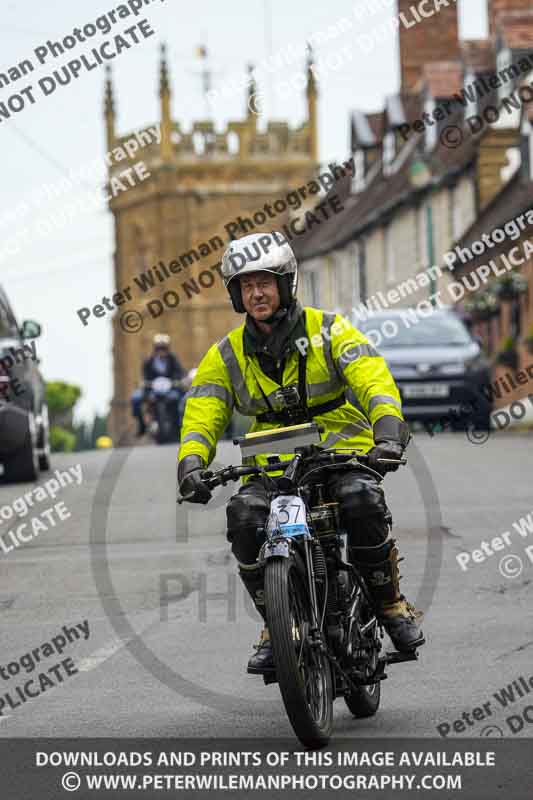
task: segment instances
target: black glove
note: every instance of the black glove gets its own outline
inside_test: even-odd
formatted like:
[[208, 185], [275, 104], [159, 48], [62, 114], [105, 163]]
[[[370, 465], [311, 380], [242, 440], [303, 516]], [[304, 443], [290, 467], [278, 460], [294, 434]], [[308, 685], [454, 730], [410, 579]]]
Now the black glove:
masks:
[[374, 426], [373, 431], [375, 446], [368, 452], [368, 466], [383, 474], [389, 471], [396, 471], [400, 464], [382, 464], [377, 461], [382, 458], [398, 460], [402, 458], [405, 448], [409, 442], [410, 436], [408, 425], [402, 420], [396, 417], [390, 416], [384, 416], [377, 421]]
[[211, 492], [202, 481], [205, 466], [203, 461], [198, 455], [192, 455], [184, 457], [179, 463], [177, 475], [180, 494], [185, 497], [191, 493], [192, 497], [187, 497], [187, 501], [194, 503], [207, 504], [212, 496]]
[[392, 441], [384, 441], [375, 445], [368, 453], [368, 466], [383, 474], [389, 471], [396, 471], [400, 464], [387, 464], [379, 463], [378, 460], [382, 458], [389, 459], [401, 459], [403, 455], [404, 449], [400, 443]]

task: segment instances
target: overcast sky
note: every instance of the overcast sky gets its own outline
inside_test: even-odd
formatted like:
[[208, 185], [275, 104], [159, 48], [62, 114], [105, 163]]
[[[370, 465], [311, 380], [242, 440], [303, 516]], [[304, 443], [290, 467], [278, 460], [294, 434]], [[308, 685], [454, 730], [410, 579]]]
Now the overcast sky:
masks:
[[[112, 395], [111, 328], [109, 318], [91, 320], [89, 327], [83, 328], [75, 312], [81, 306], [92, 305], [113, 291], [113, 230], [111, 214], [104, 209], [79, 212], [70, 222], [45, 233], [50, 218], [79, 202], [80, 196], [76, 190], [53, 200], [33, 200], [31, 213], [7, 220], [6, 213], [31, 197], [38, 198], [44, 184], [54, 184], [71, 170], [106, 154], [102, 114], [103, 68], [81, 73], [78, 79], [47, 97], [35, 91], [36, 102], [0, 125], [3, 201], [0, 207], [0, 244], [27, 228], [29, 232], [20, 236], [20, 253], [0, 260], [0, 279], [20, 320], [31, 317], [43, 323], [44, 334], [37, 347], [46, 379], [62, 379], [82, 386], [83, 394], [77, 414], [87, 418], [106, 411]], [[210, 55], [213, 90], [220, 91], [244, 73], [247, 64], [303, 47], [307, 38], [318, 31], [326, 31], [342, 17], [353, 17], [354, 0], [333, 0], [327, 4], [301, 0], [234, 0], [224, 4], [217, 0], [198, 0], [194, 4], [155, 0], [137, 19], [148, 18], [157, 35], [130, 48], [113, 61], [119, 134], [158, 121], [158, 47], [161, 40], [168, 43], [174, 115], [187, 129], [194, 119], [205, 118], [206, 108], [196, 47], [206, 44]], [[385, 30], [391, 13], [368, 13], [353, 31], [338, 36], [317, 49], [318, 59], [343, 51], [334, 68], [325, 69], [319, 86], [320, 160], [346, 157], [348, 145], [348, 118], [350, 109], [379, 110], [386, 95], [399, 89], [398, 50], [392, 37], [370, 51], [370, 41]], [[0, 23], [1, 51], [0, 73], [29, 57], [35, 62], [33, 51], [49, 39], [58, 40], [121, 4], [113, 0], [95, 0], [84, 4], [58, 0], [19, 2], [4, 0]], [[286, 86], [297, 70], [296, 62], [266, 76], [260, 82], [265, 111], [296, 126], [305, 114], [303, 91]], [[486, 36], [486, 0], [460, 0], [461, 37], [474, 38]], [[244, 90], [212, 101], [211, 110], [217, 126], [222, 129], [228, 119], [241, 119], [244, 109]], [[60, 58], [46, 62], [38, 71], [0, 90], [0, 102], [51, 72], [69, 59]], [[107, 36], [100, 36], [72, 50], [72, 58], [133, 24], [131, 18], [122, 20]], [[378, 7], [376, 0], [355, 0], [355, 5]]]

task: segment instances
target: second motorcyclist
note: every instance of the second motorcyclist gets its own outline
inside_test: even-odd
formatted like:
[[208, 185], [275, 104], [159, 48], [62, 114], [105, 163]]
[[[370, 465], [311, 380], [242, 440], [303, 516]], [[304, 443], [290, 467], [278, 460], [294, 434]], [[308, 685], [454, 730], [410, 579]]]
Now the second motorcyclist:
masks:
[[[131, 397], [132, 413], [138, 423], [137, 436], [143, 436], [146, 431], [146, 426], [143, 413], [143, 403], [147, 396], [149, 384], [158, 377], [166, 377], [173, 381], [179, 381], [185, 377], [186, 373], [176, 355], [170, 351], [170, 338], [167, 334], [159, 333], [153, 336], [153, 352], [144, 362], [142, 367], [143, 381], [142, 387], [135, 390]], [[183, 392], [177, 388], [171, 388], [169, 402], [174, 401], [177, 421], [179, 421], [180, 411], [180, 402]]]

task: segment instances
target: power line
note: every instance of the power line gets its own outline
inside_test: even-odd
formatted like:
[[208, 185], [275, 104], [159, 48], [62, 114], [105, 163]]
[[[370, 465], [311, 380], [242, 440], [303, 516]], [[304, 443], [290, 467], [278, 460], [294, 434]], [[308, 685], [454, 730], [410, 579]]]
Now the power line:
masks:
[[[19, 136], [31, 148], [52, 165], [65, 176], [71, 180], [70, 170], [66, 167], [53, 156], [42, 148], [33, 138], [21, 130], [13, 123], [8, 128], [8, 130], [13, 130], [15, 134]], [[92, 191], [95, 187], [79, 177], [79, 182]]]

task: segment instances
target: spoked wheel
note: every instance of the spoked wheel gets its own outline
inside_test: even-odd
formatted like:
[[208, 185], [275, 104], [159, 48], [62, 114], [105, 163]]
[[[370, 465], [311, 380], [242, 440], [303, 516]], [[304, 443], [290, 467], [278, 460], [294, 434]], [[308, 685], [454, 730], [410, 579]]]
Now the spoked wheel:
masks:
[[157, 422], [158, 429], [157, 434], [157, 442], [160, 444], [165, 444], [173, 441], [173, 432], [172, 421], [168, 407], [168, 403], [166, 399], [161, 398], [156, 400], [155, 409], [155, 418]]
[[332, 676], [328, 659], [311, 641], [312, 611], [304, 580], [292, 559], [281, 558], [268, 562], [265, 574], [265, 598], [268, 626], [272, 643], [277, 678], [285, 707], [294, 732], [302, 744], [308, 748], [318, 748], [327, 745], [331, 734], [333, 698]]
[[[348, 708], [355, 717], [363, 718], [375, 715], [380, 705], [381, 693], [381, 680], [369, 685], [363, 685], [345, 695], [345, 701]], [[358, 669], [364, 672], [369, 678], [375, 673], [378, 666], [379, 652], [381, 645], [377, 622], [362, 639], [354, 644], [354, 649], [359, 648], [359, 658]], [[358, 620], [359, 626], [364, 626], [373, 616], [373, 612], [364, 599], [359, 609]]]

